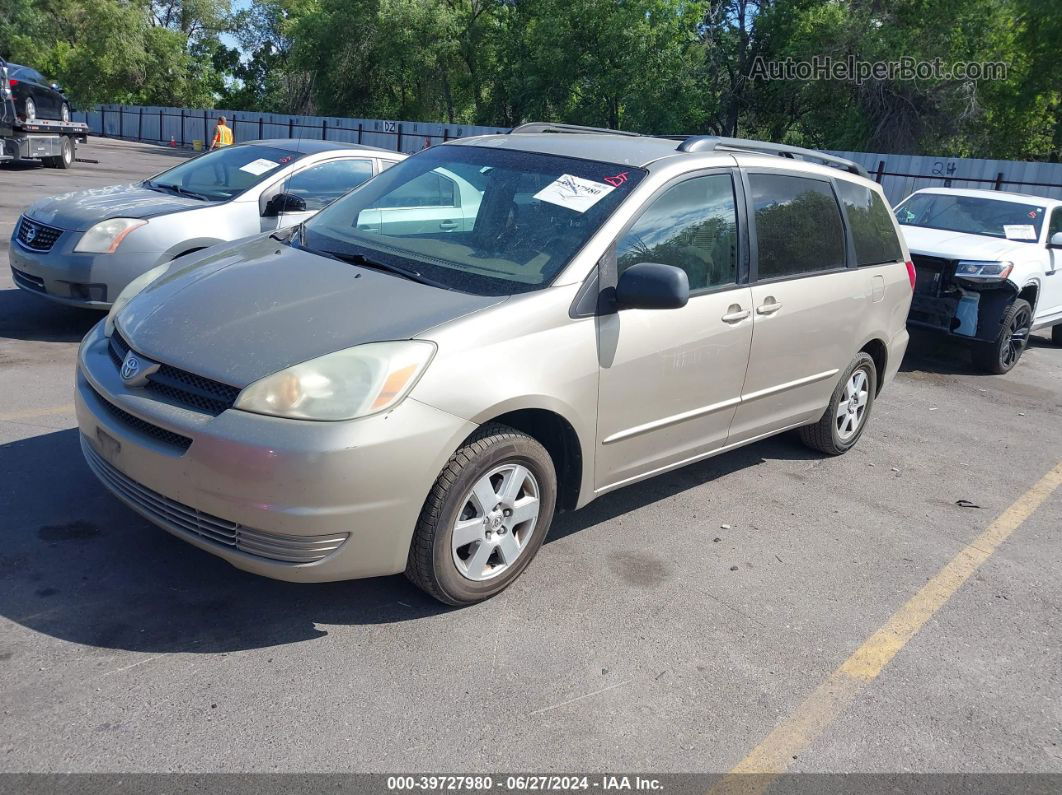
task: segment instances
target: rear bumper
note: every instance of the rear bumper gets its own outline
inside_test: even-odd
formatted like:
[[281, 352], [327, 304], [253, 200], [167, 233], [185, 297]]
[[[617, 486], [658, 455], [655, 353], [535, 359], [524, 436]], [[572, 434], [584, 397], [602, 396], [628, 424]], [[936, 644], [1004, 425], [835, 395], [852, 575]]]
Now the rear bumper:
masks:
[[887, 363], [885, 371], [882, 377], [882, 382], [879, 386], [879, 390], [894, 379], [899, 369], [905, 354], [909, 341], [909, 332], [905, 329], [901, 329], [898, 333], [894, 335], [888, 347]]
[[[82, 443], [90, 467], [105, 486], [137, 512], [173, 534], [245, 570], [278, 579], [303, 582], [339, 580], [398, 573], [405, 569], [409, 545], [423, 502], [448, 457], [476, 426], [408, 398], [391, 412], [348, 422], [308, 422], [268, 417], [230, 409], [215, 417], [156, 400], [139, 388], [124, 388], [99, 324], [87, 336], [80, 349], [75, 401]], [[175, 433], [191, 442], [183, 448], [169, 441]]]

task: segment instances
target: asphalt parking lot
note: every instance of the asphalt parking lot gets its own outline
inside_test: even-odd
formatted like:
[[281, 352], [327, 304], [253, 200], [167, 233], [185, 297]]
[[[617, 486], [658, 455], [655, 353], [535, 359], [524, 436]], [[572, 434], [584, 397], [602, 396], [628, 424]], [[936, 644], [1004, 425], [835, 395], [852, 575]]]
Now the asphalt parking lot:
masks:
[[[822, 458], [788, 437], [776, 438], [622, 490], [558, 520], [535, 562], [514, 586], [487, 604], [446, 610], [398, 577], [322, 585], [293, 585], [245, 574], [149, 525], [101, 489], [81, 459], [71, 397], [76, 344], [101, 315], [57, 306], [14, 288], [6, 266], [0, 277], [0, 756], [4, 771], [522, 772], [567, 771], [720, 772], [783, 755], [790, 771], [1062, 772], [1062, 489], [1049, 490], [1042, 481], [1062, 460], [1062, 351], [1038, 333], [1015, 372], [1000, 377], [975, 374], [960, 350], [917, 338], [898, 377], [884, 392], [858, 448], [842, 458]], [[0, 263], [19, 212], [37, 198], [78, 188], [137, 180], [163, 169], [184, 154], [136, 143], [91, 139], [72, 171], [0, 168]]]

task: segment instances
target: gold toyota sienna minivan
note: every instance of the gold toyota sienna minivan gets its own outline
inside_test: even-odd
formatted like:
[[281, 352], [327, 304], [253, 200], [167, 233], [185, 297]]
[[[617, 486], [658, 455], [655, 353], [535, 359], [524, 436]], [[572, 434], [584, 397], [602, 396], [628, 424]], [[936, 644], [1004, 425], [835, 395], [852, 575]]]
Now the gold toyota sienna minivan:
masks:
[[535, 123], [507, 133], [452, 141], [411, 157], [363, 184], [299, 227], [211, 248], [147, 272], [130, 284], [80, 347], [75, 394], [83, 448], [90, 469], [120, 499], [159, 526], [242, 569], [289, 581], [325, 581], [400, 573], [443, 602], [466, 605], [495, 595], [520, 575], [538, 551], [556, 510], [577, 509], [604, 493], [792, 428], [814, 449], [836, 456], [853, 447], [867, 426], [877, 394], [894, 375], [905, 352], [914, 267], [880, 189], [858, 165], [809, 150], [706, 136], [675, 139]]

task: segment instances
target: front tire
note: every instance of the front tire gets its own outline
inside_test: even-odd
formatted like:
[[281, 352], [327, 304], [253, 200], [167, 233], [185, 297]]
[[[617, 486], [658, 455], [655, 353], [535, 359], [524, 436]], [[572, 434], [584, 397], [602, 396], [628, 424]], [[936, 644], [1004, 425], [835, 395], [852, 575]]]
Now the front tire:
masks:
[[65, 123], [69, 123], [71, 119], [70, 105], [64, 101], [61, 106], [60, 115], [60, 120]]
[[1031, 305], [1025, 299], [1016, 299], [1004, 313], [999, 334], [994, 342], [975, 344], [971, 351], [971, 357], [975, 366], [982, 371], [993, 374], [1005, 374], [1015, 367], [1027, 345], [1031, 331], [1033, 312]]
[[407, 578], [430, 595], [449, 605], [469, 605], [489, 598], [506, 589], [523, 571], [540, 548], [553, 518], [557, 489], [555, 469], [549, 453], [533, 438], [510, 427], [493, 422], [480, 428], [453, 454], [441, 472], [425, 502], [413, 536], [405, 571]]
[[811, 448], [829, 455], [841, 455], [853, 447], [861, 436], [869, 419], [877, 390], [878, 373], [873, 358], [865, 352], [860, 352], [842, 375], [825, 412], [817, 423], [799, 428], [799, 435], [804, 444]]
[[32, 98], [27, 97], [24, 103], [24, 117], [27, 122], [35, 121], [36, 117], [36, 108], [35, 103]]
[[1057, 346], [1062, 346], [1062, 324], [1052, 326], [1051, 333], [1051, 339], [1053, 344]]

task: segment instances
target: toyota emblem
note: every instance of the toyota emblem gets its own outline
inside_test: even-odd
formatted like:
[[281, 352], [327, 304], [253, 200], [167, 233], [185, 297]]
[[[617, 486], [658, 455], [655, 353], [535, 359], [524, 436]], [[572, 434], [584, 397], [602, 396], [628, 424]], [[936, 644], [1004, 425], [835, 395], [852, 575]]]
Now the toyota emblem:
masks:
[[121, 376], [123, 380], [128, 382], [135, 380], [140, 371], [141, 364], [138, 358], [133, 353], [128, 353], [124, 361], [121, 370]]

